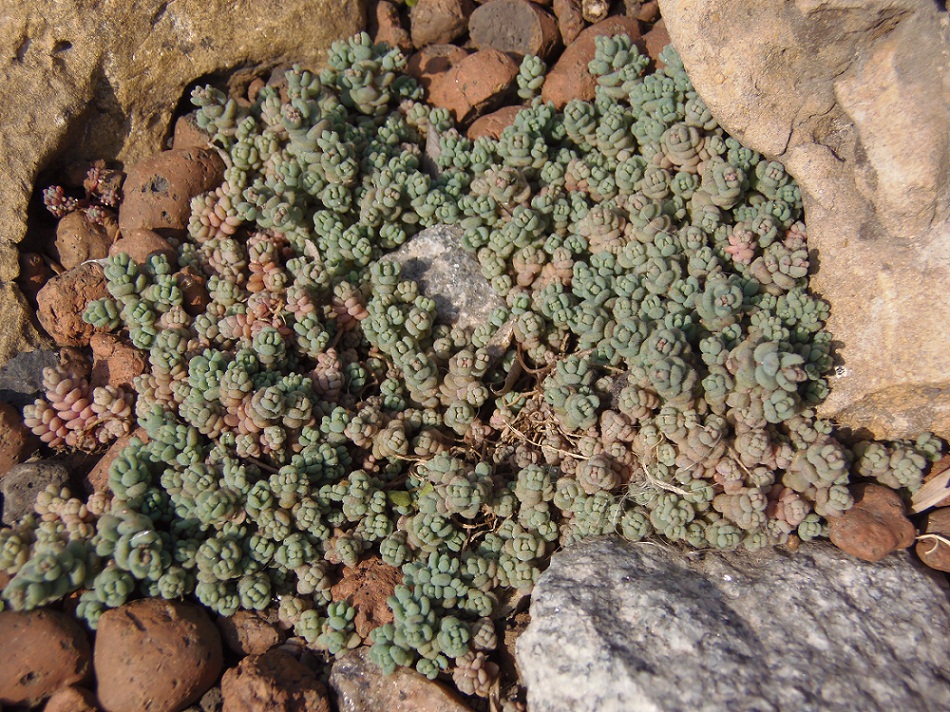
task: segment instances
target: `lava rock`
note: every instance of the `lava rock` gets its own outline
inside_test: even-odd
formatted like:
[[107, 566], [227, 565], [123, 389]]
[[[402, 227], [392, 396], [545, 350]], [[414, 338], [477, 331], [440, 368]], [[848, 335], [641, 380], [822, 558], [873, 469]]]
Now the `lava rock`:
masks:
[[7, 611], [0, 612], [0, 640], [4, 641], [0, 649], [0, 704], [8, 704], [34, 706], [60, 689], [87, 680], [90, 672], [90, 647], [85, 632], [76, 620], [65, 613], [44, 609], [25, 612]]
[[119, 215], [119, 225], [123, 235], [130, 235], [133, 230], [142, 229], [151, 230], [167, 236], [176, 237], [184, 234], [191, 214], [191, 200], [198, 195], [213, 189], [223, 181], [225, 166], [217, 152], [211, 149], [188, 148], [171, 150], [159, 153], [135, 164], [129, 168], [124, 187], [124, 198]]
[[480, 50], [490, 48], [519, 55], [534, 55], [547, 59], [560, 40], [557, 20], [538, 5], [527, 0], [493, 0], [492, 2], [482, 5], [473, 12], [469, 20], [469, 35], [475, 47]]
[[416, 712], [469, 712], [470, 708], [455, 694], [439, 683], [428, 679], [414, 670], [400, 667], [391, 675], [383, 675], [378, 666], [371, 661], [368, 648], [360, 648], [337, 658], [333, 664], [328, 682], [336, 694], [340, 712], [361, 712], [373, 710], [412, 710]]
[[901, 553], [876, 564], [857, 561], [827, 544], [803, 545], [795, 555], [781, 550], [688, 553], [652, 544], [630, 544], [614, 537], [573, 546], [555, 554], [533, 591], [528, 628], [517, 641], [517, 662], [528, 691], [528, 706], [535, 712], [598, 710], [863, 710], [950, 710], [950, 682], [945, 673], [950, 639], [937, 633], [950, 627], [950, 604], [946, 577], [916, 565], [909, 553]]
[[894, 490], [872, 483], [863, 483], [853, 488], [854, 506], [840, 516], [829, 518], [829, 539], [842, 550], [865, 561], [876, 562], [894, 551], [911, 546], [914, 542], [916, 530], [905, 514], [902, 500]]
[[16, 465], [10, 468], [0, 481], [0, 491], [3, 495], [3, 508], [2, 523], [10, 525], [33, 511], [37, 496], [49, 486], [63, 487], [68, 484], [69, 478], [68, 470], [62, 464], [46, 462], [29, 462]]
[[223, 712], [260, 712], [264, 710], [279, 710], [283, 712], [329, 712], [330, 708], [325, 689], [314, 673], [291, 655], [279, 649], [273, 649], [261, 655], [250, 655], [242, 660], [237, 666], [226, 671], [221, 682]]
[[37, 318], [42, 326], [59, 346], [85, 346], [96, 329], [83, 320], [82, 316], [88, 305], [92, 301], [109, 296], [102, 266], [97, 263], [84, 263], [53, 278], [37, 293]]
[[105, 712], [174, 712], [196, 700], [214, 683], [223, 665], [221, 639], [217, 629], [202, 608], [195, 605], [159, 599], [141, 599], [104, 612], [99, 621], [94, 652], [94, 664], [98, 685], [98, 700]]

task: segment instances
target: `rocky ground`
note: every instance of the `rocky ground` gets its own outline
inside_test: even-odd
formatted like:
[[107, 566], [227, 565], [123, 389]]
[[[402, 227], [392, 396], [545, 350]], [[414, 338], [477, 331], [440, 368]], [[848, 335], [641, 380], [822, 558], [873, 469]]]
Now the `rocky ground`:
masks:
[[[417, 710], [742, 709], [947, 709], [950, 705], [950, 675], [945, 634], [950, 617], [946, 576], [950, 559], [950, 498], [928, 502], [916, 517], [894, 491], [870, 483], [854, 489], [855, 507], [830, 523], [830, 544], [749, 557], [707, 554], [603, 540], [559, 552], [535, 592], [529, 618], [526, 599], [514, 602], [497, 630], [498, 650], [482, 674], [492, 687], [479, 698], [446, 674], [434, 682], [409, 669], [384, 677], [361, 647], [331, 661], [290, 634], [275, 609], [215, 618], [198, 605], [147, 598], [104, 613], [94, 636], [73, 618], [77, 596], [54, 608], [0, 614], [0, 700], [3, 709], [88, 710]], [[72, 212], [57, 223], [34, 214], [27, 240], [20, 245], [18, 286], [35, 309], [46, 347], [19, 354], [0, 369], [0, 484], [5, 524], [33, 510], [38, 491], [72, 482], [90, 496], [108, 487], [107, 467], [129, 438], [96, 455], [50, 453], [23, 424], [22, 409], [38, 395], [44, 367], [89, 359], [91, 385], [123, 386], [148, 368], [140, 352], [113, 335], [96, 332], [81, 319], [88, 302], [108, 295], [101, 267], [94, 261], [121, 251], [140, 259], [159, 251], [175, 252], [162, 234], [187, 227], [191, 198], [217, 185], [224, 168], [189, 114], [177, 117], [168, 151], [124, 166], [124, 199], [117, 219], [91, 220], [86, 212]], [[670, 39], [656, 2], [584, 0], [495, 0], [478, 5], [466, 0], [419, 0], [411, 6], [380, 0], [367, 4], [367, 28], [375, 39], [402, 48], [430, 103], [449, 109], [469, 137], [498, 136], [519, 109], [513, 91], [521, 55], [537, 54], [549, 64], [542, 98], [562, 108], [572, 98], [593, 99], [594, 81], [588, 69], [596, 36], [626, 34], [655, 62]], [[372, 558], [346, 570], [333, 599], [357, 597], [367, 618], [356, 623], [360, 635], [391, 617], [385, 602], [399, 579], [399, 570]], [[246, 71], [231, 77], [230, 92], [246, 97], [271, 78]], [[123, 177], [101, 168], [94, 194], [107, 206], [111, 181]], [[57, 180], [75, 187], [87, 174], [86, 165], [69, 167]], [[949, 475], [946, 456], [927, 475], [936, 488]], [[195, 274], [194, 304], [208, 298]], [[649, 639], [621, 634], [649, 630]], [[712, 688], [698, 680], [717, 679]]]

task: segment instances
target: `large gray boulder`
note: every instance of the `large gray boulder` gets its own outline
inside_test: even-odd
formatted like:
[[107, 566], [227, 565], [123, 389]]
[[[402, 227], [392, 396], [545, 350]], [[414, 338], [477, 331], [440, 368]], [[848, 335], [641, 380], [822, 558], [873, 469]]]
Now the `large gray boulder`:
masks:
[[29, 319], [29, 307], [13, 282], [19, 271], [16, 246], [26, 235], [28, 205], [39, 170], [84, 159], [112, 159], [132, 163], [165, 147], [162, 142], [170, 135], [172, 114], [188, 86], [197, 80], [243, 67], [271, 67], [294, 62], [316, 67], [324, 63], [329, 45], [364, 28], [363, 0], [268, 2], [217, 0], [145, 0], [133, 3], [111, 0], [91, 4], [77, 0], [39, 0], [27, 4], [16, 0], [0, 0], [0, 145], [4, 146], [4, 179], [0, 194], [0, 314], [9, 329], [0, 330], [0, 364], [20, 351], [36, 348], [45, 342]]
[[723, 127], [748, 145], [783, 162], [802, 187], [810, 245], [817, 248], [819, 266], [811, 287], [831, 303], [830, 327], [837, 342], [841, 366], [819, 414], [881, 437], [906, 437], [927, 430], [950, 436], [950, 243], [950, 23], [941, 3], [930, 0], [797, 0], [659, 0], [666, 26], [695, 86]]
[[863, 563], [828, 545], [805, 545], [795, 554], [772, 549], [751, 553], [682, 552], [650, 543], [631, 544], [611, 538], [580, 544], [557, 553], [532, 593], [531, 622], [517, 642], [517, 662], [528, 691], [528, 705], [533, 712], [666, 712], [684, 710], [827, 710], [865, 712], [872, 710], [950, 710], [950, 641], [944, 633], [950, 625], [947, 578], [913, 563], [906, 551], [874, 564]]

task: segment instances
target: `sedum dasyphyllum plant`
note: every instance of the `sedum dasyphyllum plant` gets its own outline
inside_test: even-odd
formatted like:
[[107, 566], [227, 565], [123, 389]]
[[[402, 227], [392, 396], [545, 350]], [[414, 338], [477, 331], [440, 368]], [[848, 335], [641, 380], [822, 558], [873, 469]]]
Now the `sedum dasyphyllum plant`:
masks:
[[[14, 576], [2, 596], [15, 610], [40, 606], [82, 587], [78, 612], [93, 628], [101, 612], [134, 596], [194, 597], [218, 614], [279, 604], [279, 616], [312, 645], [334, 654], [361, 643], [350, 603], [330, 600], [329, 588], [342, 568], [373, 554], [402, 571], [403, 581], [389, 601], [395, 620], [372, 631], [372, 657], [385, 671], [408, 665], [431, 677], [450, 669], [463, 692], [485, 695], [497, 669], [487, 656], [496, 643], [492, 619], [511, 590], [529, 591], [555, 547], [614, 532], [634, 541], [653, 538], [700, 547], [753, 549], [822, 535], [825, 521], [853, 504], [847, 488], [851, 473], [913, 492], [944, 445], [931, 435], [899, 443], [860, 443], [852, 453], [811, 410], [827, 394], [831, 336], [823, 329], [828, 307], [806, 289], [809, 258], [799, 190], [783, 168], [726, 136], [695, 92], [674, 50], [664, 50], [665, 68], [644, 76], [648, 63], [624, 37], [596, 39], [597, 98], [556, 110], [538, 99], [545, 68], [537, 57], [525, 58], [517, 87], [527, 105], [498, 139], [469, 140], [455, 129], [446, 110], [428, 108], [401, 55], [362, 36], [334, 45], [324, 72], [289, 71], [284, 87], [265, 86], [248, 107], [208, 86], [191, 98], [228, 167], [222, 185], [194, 200], [188, 239], [177, 244], [177, 262], [158, 255], [139, 265], [123, 254], [109, 259], [105, 272], [111, 297], [91, 304], [85, 318], [104, 330], [126, 330], [133, 344], [148, 354], [150, 372], [136, 380], [134, 415], [149, 441], [134, 439], [110, 468], [112, 499], [81, 502], [65, 490], [45, 493], [34, 516], [0, 533], [0, 568]], [[434, 302], [385, 255], [426, 227], [453, 224], [505, 305], [471, 330], [441, 324]], [[96, 443], [132, 424], [126, 394], [70, 394], [79, 377], [51, 374], [49, 395], [27, 417], [51, 445]], [[205, 277], [209, 301], [198, 309], [183, 300], [183, 269]], [[435, 134], [441, 150], [428, 167], [421, 148]], [[87, 425], [70, 408], [85, 397]]]

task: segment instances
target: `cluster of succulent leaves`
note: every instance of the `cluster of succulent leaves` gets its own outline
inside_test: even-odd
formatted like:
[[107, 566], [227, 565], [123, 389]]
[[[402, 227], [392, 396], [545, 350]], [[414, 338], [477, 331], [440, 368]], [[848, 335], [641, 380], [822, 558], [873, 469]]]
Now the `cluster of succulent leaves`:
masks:
[[[82, 586], [78, 613], [94, 626], [101, 612], [139, 594], [172, 598], [191, 595], [219, 614], [267, 607], [280, 597], [282, 614], [307, 640], [334, 653], [358, 643], [350, 604], [332, 601], [329, 589], [344, 567], [375, 553], [404, 574], [390, 602], [395, 621], [374, 631], [372, 657], [386, 670], [409, 664], [431, 677], [471, 650], [473, 632], [511, 590], [530, 590], [556, 546], [614, 531], [633, 541], [656, 537], [697, 547], [754, 548], [822, 535], [825, 517], [848, 510], [851, 463], [858, 474], [912, 492], [943, 445], [930, 435], [913, 442], [860, 444], [853, 454], [811, 410], [827, 393], [831, 340], [823, 327], [828, 307], [807, 290], [808, 256], [799, 190], [784, 169], [725, 135], [692, 87], [674, 50], [664, 50], [665, 68], [645, 75], [648, 62], [625, 38], [597, 38], [595, 100], [569, 102], [561, 113], [538, 99], [544, 64], [527, 57], [517, 86], [527, 105], [499, 138], [464, 138], [444, 110], [428, 108], [401, 55], [362, 36], [334, 45], [324, 72], [289, 71], [284, 85], [261, 88], [249, 106], [209, 86], [193, 92], [199, 121], [228, 164], [223, 186], [196, 199], [189, 237], [178, 244], [178, 259], [112, 257], [105, 269], [111, 298], [91, 304], [86, 319], [104, 329], [126, 329], [134, 345], [148, 353], [151, 371], [137, 380], [136, 415], [149, 440], [134, 439], [110, 467], [111, 505], [84, 528], [31, 519], [0, 533], [0, 568], [14, 575], [3, 596], [15, 609], [40, 606]], [[435, 304], [385, 255], [436, 223], [456, 225], [504, 305], [474, 330], [440, 324]], [[209, 301], [197, 307], [185, 301], [182, 269], [206, 278]], [[422, 148], [435, 137], [440, 148], [433, 160]]]

